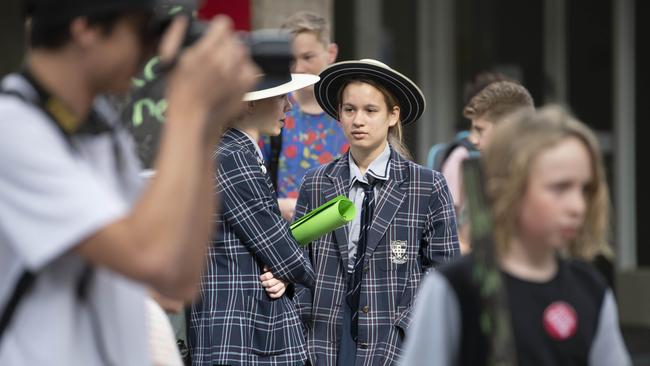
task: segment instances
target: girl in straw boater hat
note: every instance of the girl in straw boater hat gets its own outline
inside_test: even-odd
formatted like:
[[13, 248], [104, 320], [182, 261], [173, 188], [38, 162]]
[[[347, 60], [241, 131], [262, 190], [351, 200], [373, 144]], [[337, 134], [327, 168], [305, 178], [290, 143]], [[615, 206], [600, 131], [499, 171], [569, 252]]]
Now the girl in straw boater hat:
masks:
[[290, 108], [287, 93], [314, 84], [319, 76], [289, 73], [291, 58], [288, 49], [285, 57], [269, 58], [267, 63], [258, 64], [265, 73], [255, 89], [244, 96], [245, 113], [230, 124], [214, 154], [217, 166], [218, 182], [217, 191], [221, 198], [221, 207], [215, 219], [215, 233], [209, 248], [207, 265], [202, 279], [200, 295], [191, 308], [188, 332], [193, 365], [304, 365], [307, 359], [303, 329], [293, 304], [284, 294], [288, 281], [312, 288], [315, 279], [312, 267], [291, 234], [288, 223], [281, 216], [274, 191], [257, 142], [262, 135], [279, 135], [284, 122], [285, 114]]
[[412, 124], [424, 113], [425, 101], [422, 92], [410, 79], [375, 59], [334, 63], [320, 74], [321, 79], [315, 86], [316, 97], [323, 110], [338, 121], [350, 145], [348, 153], [332, 162], [308, 172], [301, 186], [296, 211], [296, 218], [341, 194], [349, 198], [356, 204], [357, 217], [349, 224], [308, 244], [309, 257], [316, 272], [316, 286], [312, 289], [297, 286], [295, 301], [308, 330], [307, 343], [312, 365], [359, 365], [392, 364], [398, 359], [404, 338], [411, 324], [411, 309], [420, 280], [428, 269], [451, 261], [459, 252], [453, 201], [442, 175], [409, 161], [401, 136], [401, 127]]

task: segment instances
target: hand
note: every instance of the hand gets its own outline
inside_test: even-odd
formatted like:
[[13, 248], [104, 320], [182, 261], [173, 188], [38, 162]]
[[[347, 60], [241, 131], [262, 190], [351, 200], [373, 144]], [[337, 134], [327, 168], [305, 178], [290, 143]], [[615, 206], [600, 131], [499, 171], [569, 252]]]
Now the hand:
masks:
[[297, 199], [293, 198], [279, 198], [278, 202], [282, 217], [286, 220], [290, 222], [293, 218], [295, 212], [295, 208], [297, 201]]
[[264, 273], [260, 276], [260, 280], [267, 293], [272, 299], [276, 299], [281, 297], [285, 293], [287, 284], [283, 281], [274, 277], [267, 266], [264, 266]]
[[[231, 20], [224, 16], [217, 16], [201, 38], [193, 45], [180, 53], [176, 65], [169, 75], [167, 98], [170, 108], [183, 108], [187, 111], [202, 113], [205, 117], [202, 121], [209, 127], [208, 132], [215, 134], [222, 131], [222, 125], [236, 117], [243, 109], [245, 105], [241, 100], [245, 92], [251, 89], [259, 72], [249, 56], [246, 48], [239, 40], [233, 31]], [[163, 39], [160, 49], [161, 62], [169, 62], [176, 56], [184, 35], [188, 20], [183, 17], [177, 17]], [[216, 115], [217, 122], [210, 117]], [[217, 123], [216, 128], [210, 125]]]
[[152, 289], [150, 289], [149, 292], [150, 295], [153, 300], [156, 301], [163, 310], [168, 313], [178, 313], [184, 309], [184, 305], [183, 301], [170, 298], [163, 295]]

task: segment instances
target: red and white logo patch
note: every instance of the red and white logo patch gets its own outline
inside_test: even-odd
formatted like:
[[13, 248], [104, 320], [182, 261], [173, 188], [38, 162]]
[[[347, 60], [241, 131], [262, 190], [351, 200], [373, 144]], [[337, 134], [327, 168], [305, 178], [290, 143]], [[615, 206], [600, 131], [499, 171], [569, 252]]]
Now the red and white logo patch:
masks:
[[543, 325], [545, 330], [550, 337], [556, 340], [563, 341], [573, 336], [577, 330], [578, 320], [577, 314], [574, 308], [568, 303], [561, 301], [557, 301], [550, 304], [545, 310], [543, 314]]

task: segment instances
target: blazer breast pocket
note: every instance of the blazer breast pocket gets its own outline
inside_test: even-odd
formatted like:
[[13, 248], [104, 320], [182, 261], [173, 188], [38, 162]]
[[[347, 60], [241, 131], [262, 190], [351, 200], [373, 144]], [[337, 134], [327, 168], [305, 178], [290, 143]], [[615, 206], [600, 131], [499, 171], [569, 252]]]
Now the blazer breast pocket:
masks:
[[255, 354], [261, 356], [269, 356], [278, 355], [286, 352], [286, 346], [285, 331], [286, 329], [284, 309], [280, 301], [273, 301], [262, 299], [257, 299], [253, 297], [247, 296], [252, 324], [251, 351]]
[[406, 271], [408, 262], [413, 254], [409, 252], [408, 244], [406, 240], [390, 240], [388, 244], [378, 247], [374, 255], [378, 268], [384, 271], [397, 272], [401, 273]]

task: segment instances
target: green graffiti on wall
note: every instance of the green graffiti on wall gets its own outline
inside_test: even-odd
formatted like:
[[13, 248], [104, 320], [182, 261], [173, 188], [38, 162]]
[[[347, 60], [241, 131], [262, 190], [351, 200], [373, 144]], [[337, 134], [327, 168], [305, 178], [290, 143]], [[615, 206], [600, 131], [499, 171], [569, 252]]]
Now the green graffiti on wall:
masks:
[[133, 104], [133, 108], [132, 121], [134, 127], [138, 127], [143, 123], [145, 110], [147, 111], [147, 115], [154, 117], [158, 122], [164, 122], [164, 115], [167, 108], [167, 101], [164, 99], [157, 101], [157, 102], [150, 98], [145, 98], [139, 100]]
[[158, 75], [155, 72], [155, 67], [160, 61], [158, 57], [155, 57], [148, 61], [148, 62], [144, 68], [143, 73], [143, 78], [132, 78], [133, 85], [137, 88], [144, 86], [148, 82], [150, 82], [156, 79]]

